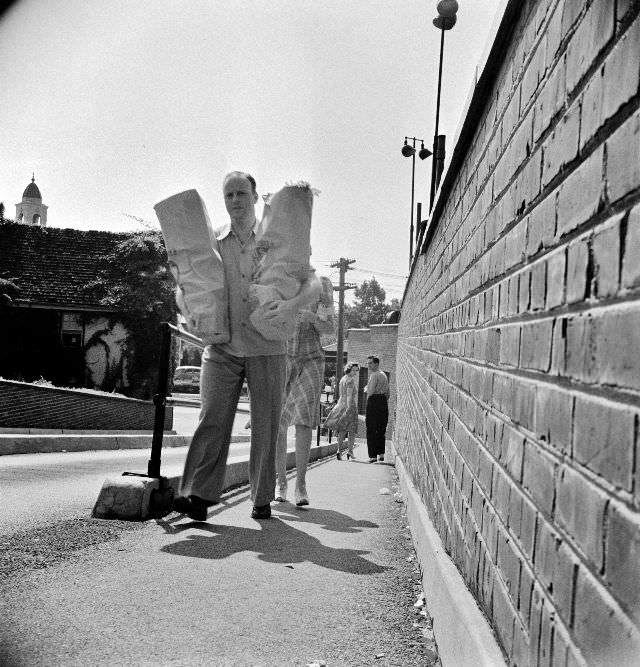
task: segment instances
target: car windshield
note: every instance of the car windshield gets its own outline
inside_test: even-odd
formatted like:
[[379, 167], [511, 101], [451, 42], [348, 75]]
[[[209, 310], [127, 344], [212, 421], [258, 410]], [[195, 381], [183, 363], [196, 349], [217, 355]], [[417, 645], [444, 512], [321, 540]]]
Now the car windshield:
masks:
[[174, 381], [188, 380], [199, 377], [200, 369], [196, 367], [193, 368], [179, 367], [175, 369], [174, 377]]

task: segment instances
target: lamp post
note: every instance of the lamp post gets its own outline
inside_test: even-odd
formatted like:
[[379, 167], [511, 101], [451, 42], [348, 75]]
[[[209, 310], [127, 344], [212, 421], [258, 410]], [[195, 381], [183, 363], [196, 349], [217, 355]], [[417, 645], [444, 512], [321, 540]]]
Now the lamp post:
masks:
[[[411, 193], [411, 211], [410, 234], [409, 265], [411, 264], [413, 253], [414, 219], [414, 204], [415, 182], [415, 158], [416, 150], [415, 146], [418, 141], [422, 144], [418, 154], [419, 157], [422, 161], [431, 155], [431, 151], [424, 146], [424, 140], [413, 137], [409, 137], [405, 136], [404, 144], [401, 150], [403, 157], [412, 157], [412, 170]], [[408, 144], [408, 140], [412, 142], [411, 146]], [[418, 219], [418, 224], [421, 222]]]
[[433, 25], [441, 31], [439, 61], [435, 126], [433, 146], [433, 159], [431, 175], [430, 206], [430, 212], [433, 206], [436, 190], [439, 185], [444, 165], [445, 153], [445, 135], [438, 135], [441, 94], [441, 88], [443, 57], [444, 39], [445, 31], [452, 29], [457, 21], [458, 0], [440, 0], [437, 5], [438, 16], [433, 21]]

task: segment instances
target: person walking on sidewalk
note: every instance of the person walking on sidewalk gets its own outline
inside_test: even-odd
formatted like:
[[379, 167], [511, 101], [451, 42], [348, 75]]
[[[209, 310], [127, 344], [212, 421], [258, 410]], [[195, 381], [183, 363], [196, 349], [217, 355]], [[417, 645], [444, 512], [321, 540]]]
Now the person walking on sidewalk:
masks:
[[[250, 406], [252, 428], [249, 461], [249, 477], [253, 507], [251, 517], [257, 519], [268, 519], [271, 514], [270, 502], [274, 499], [275, 455], [286, 370], [285, 341], [268, 340], [255, 329], [250, 320], [249, 288], [252, 275], [257, 226], [255, 208], [258, 198], [255, 179], [245, 172], [234, 171], [226, 175], [223, 181], [223, 195], [230, 222], [215, 231], [224, 268], [229, 311], [230, 339], [228, 343], [207, 346], [202, 357], [200, 418], [188, 451], [178, 496], [174, 501], [174, 510], [186, 514], [195, 521], [206, 521], [208, 507], [217, 503], [222, 492], [233, 423], [243, 383], [246, 378], [251, 397]], [[296, 297], [285, 301], [274, 301], [265, 317], [280, 325], [293, 320], [301, 307], [317, 299], [321, 289], [320, 282], [312, 269]]]
[[369, 374], [366, 390], [367, 394], [367, 400], [365, 418], [367, 437], [367, 444], [370, 463], [384, 460], [386, 441], [385, 435], [388, 422], [388, 408], [389, 384], [386, 374], [379, 370], [379, 358], [370, 354], [367, 363]]
[[359, 366], [355, 363], [348, 363], [345, 368], [345, 372], [339, 383], [339, 397], [336, 404], [327, 417], [324, 424], [325, 428], [337, 431], [337, 451], [336, 456], [338, 460], [342, 460], [342, 451], [345, 434], [348, 438], [347, 460], [355, 458], [353, 449], [358, 426], [357, 395], [357, 380], [359, 373]]
[[313, 430], [319, 423], [320, 396], [324, 381], [325, 354], [320, 341], [320, 333], [333, 333], [333, 287], [329, 278], [321, 277], [322, 292], [318, 301], [307, 309], [301, 310], [297, 317], [295, 332], [287, 342], [287, 378], [276, 453], [277, 487], [275, 501], [285, 502], [287, 498], [286, 462], [287, 458], [287, 432], [290, 425], [295, 425], [295, 450], [296, 472], [295, 501], [297, 506], [309, 505], [309, 498], [306, 486], [306, 473], [309, 459]]

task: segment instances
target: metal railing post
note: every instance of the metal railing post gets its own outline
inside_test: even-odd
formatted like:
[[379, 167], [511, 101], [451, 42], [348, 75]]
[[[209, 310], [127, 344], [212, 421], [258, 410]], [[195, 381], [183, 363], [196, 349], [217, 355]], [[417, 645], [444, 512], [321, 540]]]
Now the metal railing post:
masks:
[[169, 374], [170, 358], [172, 335], [171, 328], [168, 323], [162, 323], [160, 356], [159, 363], [156, 394], [155, 392], [153, 399], [155, 407], [155, 414], [151, 453], [151, 457], [148, 463], [147, 473], [149, 477], [160, 478], [161, 458], [161, 453], [165, 420], [165, 413]]

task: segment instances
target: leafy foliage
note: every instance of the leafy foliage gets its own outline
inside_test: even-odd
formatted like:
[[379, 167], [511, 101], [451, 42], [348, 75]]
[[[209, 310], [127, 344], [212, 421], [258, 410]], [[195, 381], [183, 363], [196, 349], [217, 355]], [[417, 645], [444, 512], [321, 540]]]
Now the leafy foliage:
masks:
[[9, 280], [8, 279], [0, 278], [0, 307], [10, 306], [13, 304], [13, 300], [19, 295], [19, 289], [16, 284]]
[[100, 304], [118, 310], [120, 314], [118, 318], [130, 332], [132, 347], [129, 357], [131, 383], [134, 395], [147, 398], [151, 395], [157, 370], [160, 341], [159, 326], [162, 321], [176, 322], [175, 283], [168, 267], [166, 250], [159, 230], [144, 229], [124, 238], [113, 250], [99, 258], [95, 279], [86, 285], [85, 289], [98, 299]]
[[5, 207], [4, 202], [0, 202], [0, 224], [8, 223], [12, 223], [15, 222], [11, 219], [5, 217], [5, 213], [6, 211]]
[[385, 315], [391, 308], [385, 301], [386, 295], [385, 291], [373, 276], [370, 281], [365, 281], [358, 287], [354, 291], [355, 300], [354, 305], [345, 305], [345, 328], [367, 328], [374, 324], [381, 324]]

